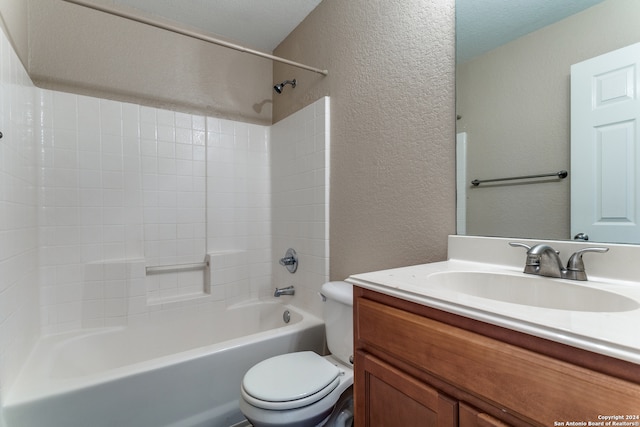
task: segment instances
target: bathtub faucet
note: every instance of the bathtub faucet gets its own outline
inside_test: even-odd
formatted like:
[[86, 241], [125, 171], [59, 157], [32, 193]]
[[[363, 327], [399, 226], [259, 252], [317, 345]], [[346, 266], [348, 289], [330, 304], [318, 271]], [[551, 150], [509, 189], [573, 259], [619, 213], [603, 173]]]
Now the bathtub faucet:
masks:
[[288, 286], [290, 287], [282, 288], [276, 288], [274, 293], [274, 297], [279, 297], [282, 295], [294, 295], [295, 291], [293, 286]]

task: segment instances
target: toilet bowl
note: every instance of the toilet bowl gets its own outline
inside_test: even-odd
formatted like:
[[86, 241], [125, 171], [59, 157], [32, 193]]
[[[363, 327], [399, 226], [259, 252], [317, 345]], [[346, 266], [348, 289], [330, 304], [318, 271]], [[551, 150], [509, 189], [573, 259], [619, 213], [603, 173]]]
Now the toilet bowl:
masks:
[[[243, 380], [241, 391], [240, 410], [255, 427], [310, 427], [322, 425], [328, 425], [324, 422], [330, 417], [339, 399], [348, 397], [351, 393], [353, 382], [353, 369], [345, 366], [330, 356], [320, 356], [312, 352], [300, 352], [276, 356], [259, 363], [250, 369]], [[352, 424], [342, 424], [346, 427]]]
[[351, 361], [353, 352], [352, 291], [351, 285], [345, 282], [328, 282], [322, 286], [322, 295], [325, 302], [323, 309], [326, 327], [327, 345], [332, 354], [324, 357], [309, 351], [284, 354], [267, 359], [255, 365], [245, 374], [241, 386], [240, 410], [255, 427], [313, 427], [318, 426], [335, 427], [350, 427], [352, 423], [352, 398], [353, 372]]

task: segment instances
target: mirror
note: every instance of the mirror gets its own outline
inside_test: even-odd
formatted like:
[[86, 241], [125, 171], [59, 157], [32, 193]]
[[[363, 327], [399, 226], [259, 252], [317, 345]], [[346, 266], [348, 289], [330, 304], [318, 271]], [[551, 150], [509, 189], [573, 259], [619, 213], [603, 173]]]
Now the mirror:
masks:
[[[640, 26], [636, 24], [640, 13], [640, 3], [636, 0], [456, 0], [457, 49], [456, 82], [457, 133], [466, 137], [466, 155], [460, 162], [467, 166], [458, 170], [459, 210], [459, 234], [546, 239], [571, 239], [571, 235], [570, 70], [571, 65], [640, 41]], [[566, 169], [570, 173], [566, 179], [548, 178], [494, 182], [473, 187], [470, 181], [554, 173]]]

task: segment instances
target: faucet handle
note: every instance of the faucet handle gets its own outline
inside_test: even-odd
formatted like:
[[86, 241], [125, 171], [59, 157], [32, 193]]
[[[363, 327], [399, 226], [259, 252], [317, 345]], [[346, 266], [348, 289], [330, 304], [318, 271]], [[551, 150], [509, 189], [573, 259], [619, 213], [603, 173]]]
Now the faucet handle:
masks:
[[279, 260], [279, 264], [286, 267], [290, 273], [295, 273], [297, 269], [299, 260], [298, 259], [296, 252], [293, 248], [289, 248], [286, 252], [284, 257]]
[[545, 251], [548, 250], [555, 252], [555, 254], [559, 255], [561, 253], [550, 246], [546, 244], [539, 244], [532, 246], [519, 242], [509, 242], [509, 245], [513, 247], [522, 247], [526, 249], [528, 255], [538, 256]]
[[532, 246], [519, 242], [509, 242], [509, 245], [513, 247], [522, 247], [526, 249], [527, 251], [531, 249], [532, 247]]
[[604, 253], [610, 250], [609, 248], [603, 247], [588, 247], [579, 250], [572, 254], [568, 261], [567, 265], [567, 269], [573, 277], [571, 278], [574, 280], [587, 280], [587, 278], [584, 263], [582, 257], [584, 253], [591, 252]]

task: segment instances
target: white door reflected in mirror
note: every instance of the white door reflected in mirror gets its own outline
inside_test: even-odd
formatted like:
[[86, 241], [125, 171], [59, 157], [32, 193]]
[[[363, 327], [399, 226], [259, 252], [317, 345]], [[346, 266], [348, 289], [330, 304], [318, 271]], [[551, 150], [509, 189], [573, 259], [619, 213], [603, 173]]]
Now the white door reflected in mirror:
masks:
[[617, 242], [640, 243], [640, 138], [638, 126], [640, 115], [640, 101], [638, 97], [638, 83], [640, 79], [640, 42], [608, 53], [571, 66], [571, 235], [587, 234], [597, 242]]

